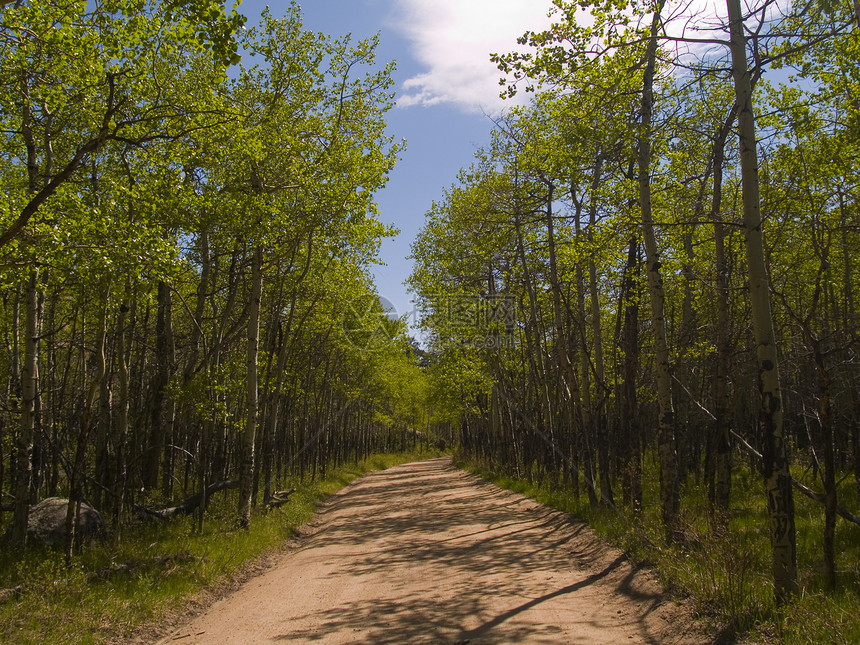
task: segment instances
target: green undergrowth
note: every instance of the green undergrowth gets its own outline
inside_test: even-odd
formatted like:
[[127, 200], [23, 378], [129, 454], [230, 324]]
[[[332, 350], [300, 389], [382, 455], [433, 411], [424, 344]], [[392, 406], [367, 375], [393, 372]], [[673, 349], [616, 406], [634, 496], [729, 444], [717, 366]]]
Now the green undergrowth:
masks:
[[[297, 487], [288, 504], [267, 513], [256, 512], [247, 531], [236, 528], [237, 491], [227, 491], [214, 497], [207, 511], [203, 532], [198, 532], [195, 517], [180, 517], [169, 521], [147, 522], [128, 528], [119, 543], [108, 542], [91, 544], [77, 557], [71, 570], [65, 567], [62, 554], [55, 550], [29, 550], [22, 556], [0, 551], [0, 643], [53, 645], [115, 642], [148, 633], [147, 625], [155, 625], [179, 613], [201, 592], [229, 585], [263, 557], [284, 548], [288, 538], [313, 515], [317, 503], [364, 473], [433, 456], [437, 453], [419, 452], [393, 455], [376, 455], [362, 462], [331, 469], [324, 481], [287, 481], [285, 488]], [[127, 570], [118, 570], [117, 565], [127, 565]]]
[[[648, 457], [644, 474], [644, 510], [638, 519], [626, 508], [590, 507], [584, 492], [577, 499], [569, 486], [528, 473], [515, 477], [482, 463], [458, 462], [459, 466], [509, 490], [515, 491], [588, 523], [600, 535], [626, 552], [633, 561], [653, 566], [669, 591], [689, 601], [702, 618], [731, 640], [791, 645], [860, 644], [860, 527], [838, 519], [836, 536], [838, 591], [825, 593], [822, 550], [823, 506], [796, 493], [795, 497], [800, 594], [789, 606], [778, 611], [773, 604], [770, 571], [770, 546], [763, 483], [747, 468], [739, 466], [734, 474], [731, 513], [727, 530], [714, 528], [709, 521], [707, 488], [692, 477], [682, 486], [681, 529], [677, 543], [667, 547], [659, 515], [659, 476], [656, 463]], [[860, 507], [851, 477], [840, 487], [840, 503], [849, 508]], [[819, 489], [811, 474], [795, 471], [794, 476]], [[621, 500], [620, 490], [614, 492], [616, 500]]]

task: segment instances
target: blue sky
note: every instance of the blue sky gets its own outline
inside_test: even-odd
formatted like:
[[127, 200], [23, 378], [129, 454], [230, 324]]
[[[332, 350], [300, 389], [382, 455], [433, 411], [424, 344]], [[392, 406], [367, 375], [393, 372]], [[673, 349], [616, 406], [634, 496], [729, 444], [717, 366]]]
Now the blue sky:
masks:
[[[471, 165], [476, 149], [487, 144], [492, 124], [485, 114], [498, 114], [506, 105], [498, 98], [500, 73], [489, 60], [489, 53], [516, 49], [516, 38], [527, 30], [547, 26], [550, 0], [305, 0], [301, 3], [304, 27], [337, 36], [351, 33], [356, 40], [380, 33], [379, 62], [398, 60], [395, 78], [398, 106], [389, 113], [389, 132], [398, 139], [407, 139], [407, 146], [385, 189], [377, 195], [382, 220], [401, 229], [398, 237], [382, 242], [381, 259], [386, 264], [373, 270], [380, 295], [392, 303], [401, 316], [412, 311], [411, 297], [403, 283], [411, 271], [410, 245], [422, 225], [426, 211], [456, 179], [459, 169]], [[239, 9], [253, 23], [268, 3], [274, 16], [286, 9], [287, 3], [269, 3], [259, 0], [245, 0]]]

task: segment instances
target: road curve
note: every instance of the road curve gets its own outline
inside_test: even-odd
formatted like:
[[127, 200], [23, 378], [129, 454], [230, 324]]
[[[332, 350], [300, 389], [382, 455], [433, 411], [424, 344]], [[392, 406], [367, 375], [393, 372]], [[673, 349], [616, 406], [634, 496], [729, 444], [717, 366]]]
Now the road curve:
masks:
[[364, 476], [331, 497], [302, 536], [277, 564], [160, 641], [162, 645], [277, 643], [456, 644], [484, 645], [517, 643], [634, 644], [700, 645], [713, 642], [683, 607], [667, 599], [649, 571], [632, 567], [621, 552], [603, 545], [587, 526], [453, 467], [447, 457], [403, 465]]

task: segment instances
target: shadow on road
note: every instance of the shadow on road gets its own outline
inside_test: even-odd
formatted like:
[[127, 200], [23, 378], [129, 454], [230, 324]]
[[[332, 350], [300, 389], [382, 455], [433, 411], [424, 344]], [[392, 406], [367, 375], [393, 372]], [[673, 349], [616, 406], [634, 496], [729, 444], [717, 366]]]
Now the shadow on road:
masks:
[[[331, 547], [350, 556], [338, 559], [328, 575], [345, 581], [357, 578], [385, 592], [367, 600], [333, 599], [331, 608], [287, 623], [276, 639], [284, 642], [423, 643], [608, 643], [599, 636], [624, 627], [636, 638], [625, 642], [654, 643], [677, 642], [655, 632], [655, 626], [666, 628], [650, 615], [664, 604], [653, 584], [642, 585], [623, 555], [606, 547], [582, 524], [487, 483], [440, 460], [430, 460], [396, 472], [388, 471], [367, 476], [325, 504], [321, 526], [301, 549], [309, 556], [323, 542], [328, 548], [325, 565], [332, 565]], [[563, 621], [575, 623], [574, 634], [582, 634], [581, 639], [562, 638], [557, 620], [551, 618], [559, 607], [579, 607], [573, 602], [582, 602], [581, 614], [566, 613]], [[593, 601], [598, 587], [608, 587], [618, 600], [618, 610], [611, 602]], [[580, 579], [570, 584], [570, 572], [579, 572]], [[547, 611], [536, 624], [534, 611]], [[312, 618], [313, 628], [300, 628]], [[678, 625], [677, 635], [684, 635], [684, 625]]]

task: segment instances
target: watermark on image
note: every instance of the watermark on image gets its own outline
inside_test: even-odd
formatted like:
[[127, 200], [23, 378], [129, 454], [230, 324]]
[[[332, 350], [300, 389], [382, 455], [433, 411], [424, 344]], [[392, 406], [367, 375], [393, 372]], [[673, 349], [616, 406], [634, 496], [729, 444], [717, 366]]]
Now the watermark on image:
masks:
[[[434, 318], [432, 328], [442, 330], [455, 342], [481, 349], [500, 349], [512, 345], [517, 322], [515, 297], [510, 295], [483, 296], [459, 294], [430, 296], [424, 299], [424, 313]], [[363, 295], [348, 302], [344, 310], [342, 323], [346, 338], [354, 347], [366, 351], [378, 351], [392, 343], [401, 330], [401, 322], [406, 325], [409, 334], [422, 346], [431, 345], [437, 339], [435, 333], [421, 328], [421, 310], [416, 305], [406, 314], [399, 314], [391, 301], [383, 297]]]
[[516, 322], [516, 301], [514, 296], [506, 295], [481, 296], [463, 295], [442, 295], [429, 298], [434, 314], [442, 319], [441, 321], [445, 326], [453, 331], [465, 332], [488, 333], [496, 332], [504, 334], [513, 334]]
[[347, 302], [342, 319], [342, 323], [346, 338], [354, 347], [366, 351], [379, 351], [392, 343], [399, 330], [398, 322], [399, 317], [393, 303], [382, 296], [362, 295]]

